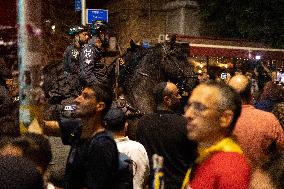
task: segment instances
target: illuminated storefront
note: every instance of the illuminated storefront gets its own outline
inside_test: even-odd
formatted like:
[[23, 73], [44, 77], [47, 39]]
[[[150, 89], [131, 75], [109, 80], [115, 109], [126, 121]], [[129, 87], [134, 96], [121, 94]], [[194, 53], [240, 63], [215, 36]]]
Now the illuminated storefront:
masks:
[[262, 64], [264, 65], [272, 71], [280, 68], [283, 69], [284, 65], [284, 49], [274, 49], [259, 43], [250, 42], [230, 39], [220, 39], [204, 37], [197, 37], [177, 35], [177, 42], [184, 42], [189, 43], [189, 62], [195, 66], [195, 72], [200, 75], [207, 73], [213, 77], [225, 77], [225, 73], [233, 74], [237, 71], [248, 72], [252, 72], [257, 65]]

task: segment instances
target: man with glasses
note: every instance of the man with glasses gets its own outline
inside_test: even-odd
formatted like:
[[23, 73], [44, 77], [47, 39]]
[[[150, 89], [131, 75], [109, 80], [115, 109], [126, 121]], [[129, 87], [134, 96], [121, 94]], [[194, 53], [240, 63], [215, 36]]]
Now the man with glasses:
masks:
[[180, 189], [184, 175], [188, 167], [193, 161], [195, 157], [196, 148], [196, 144], [186, 138], [186, 120], [182, 116], [177, 114], [173, 111], [179, 107], [181, 97], [177, 87], [175, 84], [168, 82], [163, 82], [156, 85], [153, 91], [156, 104], [157, 105], [156, 112], [151, 114], [145, 115], [139, 120], [137, 132], [137, 141], [141, 143], [145, 147], [150, 163], [150, 185], [152, 184], [154, 175], [152, 156], [156, 154], [163, 156], [164, 162], [163, 164], [165, 189]]
[[225, 84], [214, 81], [210, 81], [199, 85], [193, 90], [191, 97], [188, 99], [188, 105], [186, 108], [185, 117], [187, 120], [187, 135], [189, 139], [197, 141], [199, 145], [198, 149], [199, 155], [192, 167], [190, 167], [186, 175], [182, 188], [189, 189], [189, 188], [224, 189], [240, 189], [249, 188], [250, 168], [248, 163], [243, 155], [240, 147], [230, 136], [241, 111], [241, 101], [240, 97], [232, 88]]

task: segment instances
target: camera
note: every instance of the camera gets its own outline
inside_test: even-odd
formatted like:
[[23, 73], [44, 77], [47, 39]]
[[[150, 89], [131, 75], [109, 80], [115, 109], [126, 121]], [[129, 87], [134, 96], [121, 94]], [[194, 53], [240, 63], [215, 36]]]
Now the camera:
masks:
[[227, 79], [228, 74], [226, 73], [221, 73], [221, 79]]
[[61, 110], [61, 115], [66, 118], [71, 118], [75, 116], [76, 105], [65, 105]]

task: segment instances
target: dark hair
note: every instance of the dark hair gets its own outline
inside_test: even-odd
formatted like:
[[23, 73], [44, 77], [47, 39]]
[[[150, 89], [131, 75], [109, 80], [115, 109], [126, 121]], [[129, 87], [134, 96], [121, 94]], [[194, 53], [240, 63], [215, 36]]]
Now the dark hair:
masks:
[[232, 132], [239, 117], [241, 113], [242, 105], [241, 97], [240, 96], [233, 88], [226, 84], [222, 82], [214, 81], [210, 80], [210, 81], [203, 83], [208, 86], [217, 88], [220, 92], [222, 97], [221, 100], [218, 105], [218, 109], [222, 111], [228, 110], [232, 110], [234, 115], [229, 127], [228, 126], [228, 130], [227, 134], [230, 135], [231, 135]]
[[0, 120], [1, 125], [0, 128], [0, 137], [6, 136], [11, 137], [16, 137], [20, 136], [20, 129], [18, 125], [16, 123], [15, 118], [14, 118], [11, 116], [3, 116], [5, 117], [1, 117]]
[[126, 121], [125, 114], [122, 109], [116, 108], [111, 108], [107, 113], [104, 119], [106, 126], [107, 129], [113, 132], [122, 131], [124, 128]]
[[104, 102], [105, 104], [105, 108], [102, 112], [102, 116], [104, 117], [106, 113], [107, 113], [110, 108], [112, 103], [112, 99], [111, 92], [109, 88], [103, 85], [97, 84], [90, 86], [87, 87], [90, 88], [95, 92], [96, 100], [99, 102]]
[[271, 154], [271, 155], [268, 161], [265, 162], [261, 167], [261, 169], [267, 173], [276, 188], [282, 188], [284, 185], [284, 152], [282, 149], [282, 151], [277, 153]]
[[45, 172], [48, 167], [49, 163], [51, 162], [52, 158], [51, 146], [49, 140], [42, 135], [33, 133], [27, 133], [15, 140], [14, 145], [20, 147], [23, 151], [23, 156], [29, 159], [35, 163], [37, 165], [44, 168]]
[[153, 91], [154, 97], [154, 99], [157, 104], [158, 105], [162, 103], [163, 101], [163, 97], [167, 95], [171, 94], [171, 91], [167, 90], [167, 84], [169, 83], [165, 82], [162, 82], [158, 84], [154, 87]]
[[284, 130], [284, 102], [276, 104], [272, 111], [272, 112], [276, 117], [279, 121], [281, 125], [283, 130]]
[[1, 156], [0, 159], [0, 185], [2, 189], [43, 189], [43, 180], [41, 175], [37, 171], [35, 166], [32, 162], [27, 159], [22, 157], [8, 156]]

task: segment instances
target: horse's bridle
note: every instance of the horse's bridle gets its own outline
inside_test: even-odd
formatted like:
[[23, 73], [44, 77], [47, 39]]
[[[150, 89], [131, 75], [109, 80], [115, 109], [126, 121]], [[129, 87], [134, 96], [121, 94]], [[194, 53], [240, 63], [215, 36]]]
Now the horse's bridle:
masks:
[[[163, 51], [164, 51], [162, 59], [163, 63], [165, 61], [165, 57], [166, 57], [172, 52], [174, 51], [172, 50], [171, 50], [168, 48], [167, 48], [165, 43], [163, 43], [162, 46]], [[184, 72], [176, 61], [173, 61], [173, 62], [178, 69], [178, 71], [180, 71], [183, 75], [184, 73]]]

